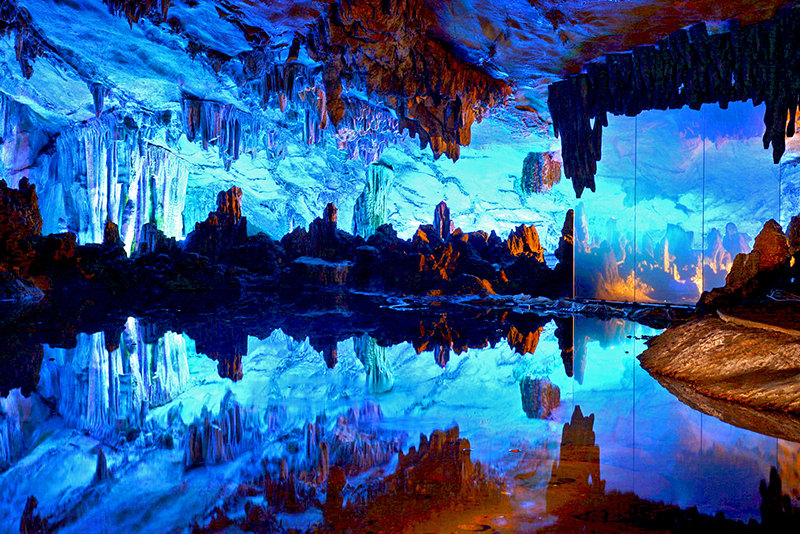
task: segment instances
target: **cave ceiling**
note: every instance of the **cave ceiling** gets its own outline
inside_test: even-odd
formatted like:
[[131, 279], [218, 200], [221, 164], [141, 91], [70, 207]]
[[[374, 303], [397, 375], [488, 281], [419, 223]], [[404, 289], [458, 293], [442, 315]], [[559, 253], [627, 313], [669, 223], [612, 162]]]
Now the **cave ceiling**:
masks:
[[459, 157], [459, 147], [469, 145], [471, 125], [494, 110], [519, 115], [519, 125], [548, 134], [547, 84], [580, 71], [582, 64], [606, 53], [627, 50], [638, 44], [650, 43], [694, 22], [707, 21], [710, 28], [734, 17], [744, 24], [770, 19], [782, 2], [636, 1], [442, 1], [420, 0], [398, 1], [300, 2], [181, 0], [168, 1], [84, 0], [1, 0], [0, 5], [0, 90], [54, 124], [83, 121], [108, 110], [153, 114], [186, 110], [186, 100], [215, 101], [258, 116], [269, 104], [285, 109], [294, 100], [315, 108], [319, 119], [309, 128], [341, 135], [359, 118], [376, 123], [373, 127], [406, 131], [439, 156]]

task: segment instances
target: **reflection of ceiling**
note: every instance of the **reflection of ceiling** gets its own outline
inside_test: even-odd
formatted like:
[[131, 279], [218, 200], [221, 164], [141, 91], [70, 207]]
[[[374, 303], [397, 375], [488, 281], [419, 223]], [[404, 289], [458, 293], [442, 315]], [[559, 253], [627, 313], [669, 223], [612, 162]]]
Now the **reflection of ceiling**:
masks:
[[179, 109], [182, 94], [220, 101], [254, 113], [277, 92], [280, 107], [292, 100], [313, 108], [321, 116], [312, 128], [324, 129], [361, 120], [387, 126], [381, 110], [390, 107], [403, 127], [439, 154], [457, 158], [460, 146], [469, 144], [471, 126], [490, 108], [506, 102], [514, 113], [530, 116], [534, 123], [550, 120], [543, 97], [548, 83], [578, 70], [583, 63], [604, 53], [629, 49], [634, 45], [651, 42], [693, 22], [738, 17], [749, 23], [770, 17], [781, 2], [711, 2], [692, 0], [678, 2], [513, 0], [503, 3], [475, 0], [445, 2], [428, 0], [297, 2], [222, 0], [106, 0], [106, 5], [94, 0], [48, 2], [44, 0], [0, 0], [0, 67], [3, 73], [0, 89], [54, 121], [86, 120], [102, 108]]

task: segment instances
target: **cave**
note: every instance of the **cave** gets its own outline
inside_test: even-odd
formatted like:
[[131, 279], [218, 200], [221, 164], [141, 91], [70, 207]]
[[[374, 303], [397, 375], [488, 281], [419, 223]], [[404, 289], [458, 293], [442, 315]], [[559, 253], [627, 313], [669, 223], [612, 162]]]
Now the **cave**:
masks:
[[564, 0], [440, 1], [0, 0], [0, 532], [334, 533], [339, 532], [793, 532], [800, 526], [800, 3], [789, 1]]

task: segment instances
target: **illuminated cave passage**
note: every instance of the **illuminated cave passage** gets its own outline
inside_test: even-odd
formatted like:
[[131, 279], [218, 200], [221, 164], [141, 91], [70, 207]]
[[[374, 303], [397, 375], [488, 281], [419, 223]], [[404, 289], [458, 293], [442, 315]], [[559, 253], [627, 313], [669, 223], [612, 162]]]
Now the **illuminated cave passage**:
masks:
[[200, 0], [0, 0], [0, 478], [0, 532], [353, 532], [796, 531], [800, 523], [800, 150], [795, 133], [800, 86], [796, 78], [800, 7], [791, 2], [626, 0], [455, 3], [412, 0], [285, 3]]

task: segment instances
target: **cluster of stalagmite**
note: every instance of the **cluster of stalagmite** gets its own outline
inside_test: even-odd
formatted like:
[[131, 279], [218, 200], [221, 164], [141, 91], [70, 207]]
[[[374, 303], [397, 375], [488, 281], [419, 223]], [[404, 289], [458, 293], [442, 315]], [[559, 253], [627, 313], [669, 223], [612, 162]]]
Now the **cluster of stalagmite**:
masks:
[[719, 103], [724, 109], [729, 102], [753, 100], [754, 104], [766, 103], [764, 143], [765, 148], [772, 144], [774, 162], [778, 162], [785, 149], [785, 138], [795, 134], [795, 115], [800, 99], [800, 81], [795, 74], [800, 66], [800, 44], [797, 37], [800, 32], [800, 7], [783, 8], [772, 20], [741, 27], [732, 22], [727, 32], [709, 34], [704, 22], [677, 31], [653, 45], [636, 47], [631, 53], [609, 54], [604, 60], [586, 64], [584, 72], [550, 85], [548, 101], [555, 132], [561, 139], [565, 175], [572, 180], [578, 197], [586, 187], [594, 192], [597, 163], [601, 158], [602, 130], [608, 123], [607, 114], [634, 116], [647, 109], [676, 109], [687, 105], [698, 110], [702, 104]]

